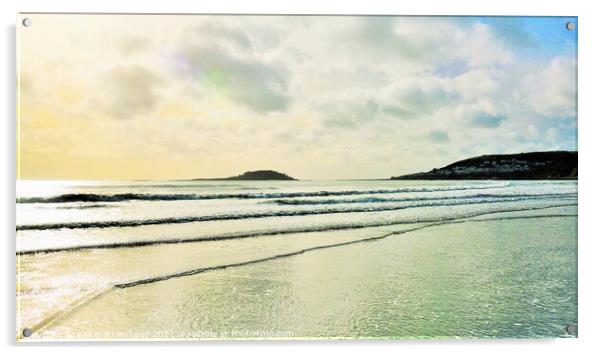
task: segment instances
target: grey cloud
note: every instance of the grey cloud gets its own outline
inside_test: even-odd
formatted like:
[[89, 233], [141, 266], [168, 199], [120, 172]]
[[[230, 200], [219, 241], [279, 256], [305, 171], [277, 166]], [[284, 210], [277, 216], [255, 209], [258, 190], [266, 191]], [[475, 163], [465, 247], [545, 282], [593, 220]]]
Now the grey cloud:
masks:
[[212, 87], [231, 99], [244, 105], [257, 112], [286, 111], [291, 99], [288, 93], [288, 73], [284, 67], [276, 64], [262, 61], [248, 57], [236, 57], [216, 46], [206, 46], [189, 47], [182, 50], [180, 54], [184, 57], [188, 65], [189, 73], [202, 80], [204, 84]]
[[447, 132], [442, 130], [434, 130], [430, 132], [429, 133], [427, 137], [430, 141], [435, 142], [444, 142], [449, 141], [449, 137]]
[[247, 34], [242, 31], [226, 26], [222, 23], [218, 20], [203, 22], [193, 29], [193, 32], [203, 40], [208, 40], [214, 43], [228, 44], [233, 45], [239, 49], [248, 50], [252, 48], [251, 40]]
[[113, 117], [123, 119], [130, 118], [137, 115], [149, 112], [154, 108], [158, 100], [156, 91], [162, 82], [157, 76], [148, 70], [137, 66], [130, 67], [119, 67], [112, 70], [104, 80], [105, 85], [102, 86], [103, 94], [107, 95], [102, 104], [104, 111]]
[[365, 17], [363, 20], [363, 27], [362, 29], [363, 37], [374, 45], [387, 46], [391, 44], [390, 40], [392, 36], [394, 36], [393, 32], [394, 26], [394, 17]]
[[321, 109], [326, 117], [325, 123], [327, 127], [350, 128], [354, 128], [365, 122], [372, 121], [384, 115], [404, 120], [414, 119], [422, 115], [428, 115], [459, 98], [458, 94], [438, 88], [427, 90], [419, 88], [404, 89], [393, 96], [393, 99], [377, 98], [333, 102], [322, 106]]
[[456, 94], [445, 91], [446, 90], [438, 89], [428, 91], [420, 89], [413, 89], [403, 94], [402, 101], [407, 109], [414, 112], [432, 112], [436, 109], [449, 103], [458, 97]]
[[382, 112], [386, 114], [394, 117], [403, 119], [410, 118], [414, 117], [416, 115], [414, 113], [400, 107], [393, 105], [387, 105], [382, 108]]
[[392, 116], [403, 119], [410, 119], [422, 115], [431, 114], [440, 108], [453, 102], [459, 99], [458, 93], [451, 92], [438, 88], [431, 90], [425, 90], [418, 88], [413, 88], [405, 91], [398, 94], [396, 102], [383, 106], [383, 112]]
[[373, 120], [378, 114], [381, 109], [381, 105], [374, 100], [366, 100], [361, 102], [351, 103], [338, 103], [335, 107], [327, 106], [323, 108], [327, 117], [324, 124], [328, 127], [339, 128], [354, 128], [358, 126], [363, 122]]
[[396, 19], [392, 17], [368, 17], [363, 20], [360, 38], [364, 39], [362, 46], [369, 45], [389, 54], [400, 55], [407, 58], [416, 59], [421, 57], [425, 54], [421, 49], [422, 45], [416, 43], [410, 39], [399, 36], [393, 32]]
[[[415, 62], [422, 61], [438, 60], [443, 57], [442, 53], [445, 49], [445, 43], [439, 43], [434, 39], [427, 36], [417, 39], [412, 36], [395, 32], [396, 25], [405, 25], [412, 26], [415, 20], [411, 18], [388, 16], [368, 16], [360, 18], [360, 25], [357, 31], [349, 33], [341, 38], [338, 45], [356, 50], [365, 55], [374, 54], [378, 59], [383, 56], [395, 58], [401, 58]], [[441, 22], [447, 21], [441, 18]]]
[[339, 116], [337, 117], [330, 117], [326, 119], [325, 119], [324, 123], [326, 127], [335, 128], [354, 128], [357, 126], [358, 122], [357, 120], [348, 118], [343, 116]]
[[493, 115], [485, 113], [481, 113], [475, 115], [470, 121], [472, 125], [481, 127], [490, 128], [496, 128], [500, 126], [502, 122], [506, 117], [499, 115]]

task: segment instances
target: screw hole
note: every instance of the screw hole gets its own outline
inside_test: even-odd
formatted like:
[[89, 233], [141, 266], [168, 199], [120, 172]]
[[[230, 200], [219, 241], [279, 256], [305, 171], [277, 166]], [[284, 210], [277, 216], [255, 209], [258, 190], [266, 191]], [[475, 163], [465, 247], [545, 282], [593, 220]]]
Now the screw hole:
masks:
[[575, 29], [576, 27], [575, 23], [571, 22], [567, 22], [565, 26], [567, 30], [571, 31]]
[[571, 335], [575, 335], [577, 331], [577, 329], [576, 325], [570, 324], [572, 325], [568, 325], [565, 329], [566, 333]]
[[33, 331], [29, 328], [25, 328], [24, 330], [23, 328], [22, 335], [25, 337], [30, 337], [33, 333]]

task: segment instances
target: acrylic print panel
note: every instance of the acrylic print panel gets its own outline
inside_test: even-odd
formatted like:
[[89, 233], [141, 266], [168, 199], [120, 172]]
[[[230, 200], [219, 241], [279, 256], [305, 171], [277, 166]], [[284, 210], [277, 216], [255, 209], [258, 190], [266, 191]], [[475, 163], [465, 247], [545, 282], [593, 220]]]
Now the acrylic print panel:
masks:
[[559, 17], [219, 16], [205, 15], [27, 14], [18, 18], [18, 154], [16, 243], [17, 267], [17, 339], [128, 339], [537, 338], [577, 336], [577, 118], [576, 114], [577, 18]]

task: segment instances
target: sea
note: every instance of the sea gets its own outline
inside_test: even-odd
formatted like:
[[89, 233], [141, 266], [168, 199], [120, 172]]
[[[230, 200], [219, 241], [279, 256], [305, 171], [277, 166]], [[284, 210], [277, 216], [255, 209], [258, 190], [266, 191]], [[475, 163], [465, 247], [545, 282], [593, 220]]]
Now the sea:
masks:
[[16, 334], [18, 339], [293, 339], [536, 338], [577, 337], [577, 181], [406, 181], [384, 180], [292, 181], [37, 181], [21, 180], [17, 182], [16, 218], [17, 298]]

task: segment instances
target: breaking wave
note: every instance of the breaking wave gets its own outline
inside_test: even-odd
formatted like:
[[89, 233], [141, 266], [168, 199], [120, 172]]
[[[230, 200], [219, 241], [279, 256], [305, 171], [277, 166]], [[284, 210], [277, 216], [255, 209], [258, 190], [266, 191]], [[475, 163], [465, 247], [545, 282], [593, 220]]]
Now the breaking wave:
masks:
[[498, 213], [542, 210], [561, 207], [576, 206], [573, 202], [565, 204], [556, 204], [544, 206], [527, 207], [519, 208], [502, 208], [493, 210], [468, 213], [462, 215], [437, 218], [428, 218], [400, 219], [372, 222], [366, 222], [344, 223], [320, 225], [311, 227], [306, 226], [283, 229], [252, 231], [248, 232], [230, 233], [214, 235], [206, 235], [195, 238], [177, 238], [145, 240], [118, 242], [114, 243], [94, 244], [73, 246], [58, 248], [39, 249], [18, 251], [16, 255], [26, 255], [42, 253], [71, 251], [95, 249], [109, 249], [141, 247], [160, 244], [174, 244], [226, 240], [299, 233], [324, 232], [328, 231], [357, 229], [395, 225], [422, 223], [430, 223], [457, 220], [476, 217]]
[[482, 198], [496, 199], [497, 198], [508, 198], [506, 199], [516, 198], [522, 200], [544, 198], [550, 198], [577, 197], [577, 193], [559, 193], [555, 194], [478, 194], [459, 196], [427, 197], [390, 198], [369, 197], [350, 199], [279, 199], [268, 201], [267, 203], [282, 205], [319, 205], [342, 204], [371, 203], [381, 203], [402, 202], [423, 201], [446, 200], [475, 199]]
[[48, 197], [25, 197], [17, 199], [17, 203], [58, 203], [81, 202], [117, 202], [137, 200], [146, 201], [168, 201], [191, 200], [239, 199], [259, 199], [282, 198], [311, 197], [338, 196], [354, 195], [375, 194], [416, 193], [421, 193], [451, 191], [476, 190], [482, 190], [502, 188], [508, 186], [508, 184], [484, 185], [448, 187], [416, 188], [383, 189], [373, 190], [354, 190], [332, 191], [292, 192], [237, 193], [207, 194], [156, 194], [134, 193], [104, 194], [82, 193], [76, 193], [64, 194]]
[[513, 198], [497, 199], [485, 200], [465, 200], [437, 201], [401, 205], [373, 206], [362, 206], [346, 208], [327, 208], [295, 210], [275, 210], [264, 212], [255, 212], [193, 216], [184, 216], [160, 218], [131, 220], [97, 221], [85, 222], [72, 222], [39, 224], [21, 225], [16, 227], [16, 230], [36, 230], [67, 229], [106, 228], [115, 227], [132, 227], [148, 225], [169, 224], [231, 220], [251, 219], [273, 217], [288, 217], [330, 214], [351, 213], [374, 212], [391, 211], [411, 208], [428, 207], [454, 206], [478, 204], [483, 204], [503, 202], [514, 202], [528, 199]]

